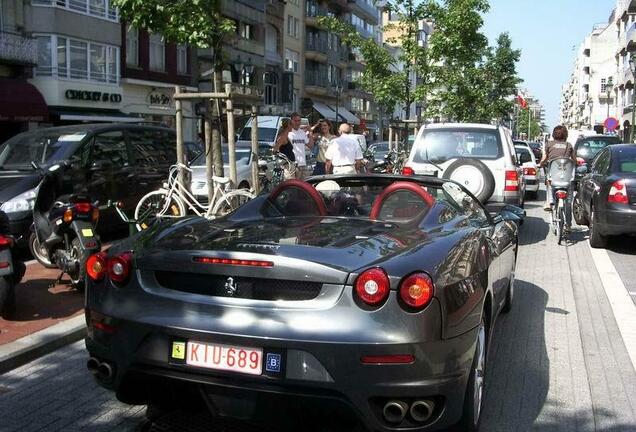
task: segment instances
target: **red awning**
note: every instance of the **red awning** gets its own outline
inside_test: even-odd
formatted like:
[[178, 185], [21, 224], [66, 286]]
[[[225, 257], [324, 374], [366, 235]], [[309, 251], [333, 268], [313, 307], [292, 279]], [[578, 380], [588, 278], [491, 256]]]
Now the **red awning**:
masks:
[[31, 84], [23, 80], [13, 79], [0, 79], [0, 121], [21, 122], [38, 122], [47, 121], [49, 116], [47, 105], [41, 93]]

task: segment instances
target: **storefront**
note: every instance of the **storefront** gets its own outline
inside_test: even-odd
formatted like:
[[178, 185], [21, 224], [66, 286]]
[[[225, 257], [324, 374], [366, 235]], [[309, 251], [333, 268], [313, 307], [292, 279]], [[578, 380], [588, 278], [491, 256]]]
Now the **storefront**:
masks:
[[48, 107], [45, 100], [41, 93], [32, 85], [24, 80], [4, 78], [0, 79], [0, 144], [15, 135], [21, 132], [36, 128], [40, 123], [49, 121]]
[[[123, 100], [121, 110], [127, 115], [142, 118], [146, 121], [155, 124], [175, 128], [175, 106], [173, 97], [175, 85], [173, 84], [147, 81], [127, 78], [123, 78], [122, 83]], [[196, 131], [197, 119], [192, 102], [184, 101], [182, 105], [184, 122], [184, 141], [196, 141]], [[184, 87], [186, 91], [198, 91], [192, 87]]]

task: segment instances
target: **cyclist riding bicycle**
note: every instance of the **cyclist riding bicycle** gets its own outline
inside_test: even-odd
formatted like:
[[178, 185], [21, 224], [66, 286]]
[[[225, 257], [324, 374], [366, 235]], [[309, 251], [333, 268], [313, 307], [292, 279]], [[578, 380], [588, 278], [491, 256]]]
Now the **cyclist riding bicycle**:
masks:
[[[573, 146], [567, 140], [568, 134], [567, 127], [560, 125], [554, 128], [553, 133], [553, 141], [549, 141], [545, 147], [545, 151], [539, 165], [541, 167], [546, 167], [546, 183], [547, 187], [546, 202], [544, 206], [544, 210], [548, 211], [552, 210], [551, 206], [556, 202], [554, 194], [554, 189], [550, 187], [550, 171], [549, 167], [551, 162], [560, 159], [571, 159], [573, 163], [572, 170], [576, 165], [576, 158]], [[569, 204], [566, 208], [566, 224], [569, 229], [571, 222], [571, 210]], [[571, 189], [568, 194], [571, 197]]]

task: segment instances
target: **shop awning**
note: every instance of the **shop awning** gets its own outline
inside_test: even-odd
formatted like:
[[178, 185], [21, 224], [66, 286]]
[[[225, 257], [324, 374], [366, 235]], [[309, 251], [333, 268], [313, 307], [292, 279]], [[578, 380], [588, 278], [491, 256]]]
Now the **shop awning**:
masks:
[[94, 122], [102, 122], [137, 123], [145, 120], [140, 117], [128, 115], [117, 110], [91, 111], [87, 111], [68, 109], [52, 108], [50, 112], [53, 115], [58, 116], [60, 121]]
[[0, 79], [0, 121], [19, 122], [40, 122], [47, 121], [49, 115], [47, 105], [41, 93], [31, 84], [23, 80], [9, 79]]
[[313, 104], [313, 108], [322, 116], [326, 119], [333, 121], [336, 121], [336, 115], [335, 111], [331, 109], [328, 105], [325, 104], [320, 102], [314, 101]]
[[357, 125], [361, 124], [360, 123], [360, 119], [357, 117], [347, 109], [343, 107], [338, 107], [338, 115], [346, 122], [350, 124]]

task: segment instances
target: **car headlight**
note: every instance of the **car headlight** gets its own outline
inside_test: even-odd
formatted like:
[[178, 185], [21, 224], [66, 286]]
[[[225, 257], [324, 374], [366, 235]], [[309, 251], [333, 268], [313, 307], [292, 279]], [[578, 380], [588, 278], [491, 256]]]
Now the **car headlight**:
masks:
[[14, 213], [32, 211], [34, 206], [34, 202], [36, 197], [36, 189], [34, 188], [23, 193], [17, 196], [6, 202], [0, 206], [0, 210], [4, 211], [6, 213]]

